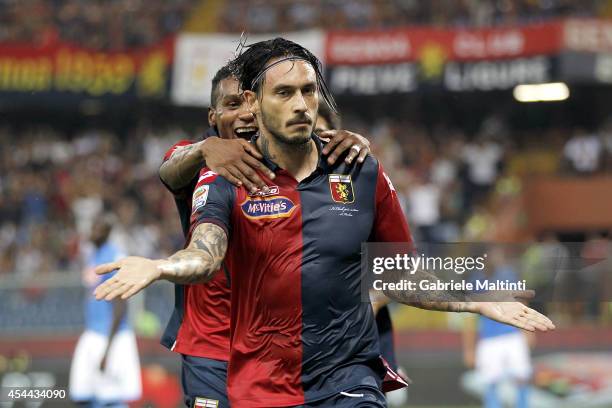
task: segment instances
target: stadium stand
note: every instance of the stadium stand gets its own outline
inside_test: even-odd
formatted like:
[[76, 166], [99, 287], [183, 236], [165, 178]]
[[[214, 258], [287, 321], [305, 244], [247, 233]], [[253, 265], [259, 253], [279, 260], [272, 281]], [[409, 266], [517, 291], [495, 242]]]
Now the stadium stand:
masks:
[[[78, 249], [80, 237], [88, 230], [92, 215], [103, 208], [116, 208], [122, 226], [114, 238], [126, 243], [128, 253], [155, 256], [169, 254], [182, 244], [171, 198], [159, 188], [156, 170], [164, 149], [186, 132], [170, 125], [168, 130], [161, 132], [141, 127], [127, 132], [127, 139], [107, 131], [91, 129], [69, 136], [47, 128], [12, 129], [5, 126], [0, 142], [3, 156], [0, 165], [0, 257], [4, 272], [27, 276], [60, 270], [73, 273], [79, 269]], [[423, 235], [435, 241], [453, 241], [467, 237], [478, 238], [478, 232], [472, 230], [470, 220], [486, 212], [497, 196], [520, 191], [520, 178], [539, 174], [560, 175], [612, 173], [612, 130], [608, 124], [586, 135], [583, 130], [562, 129], [536, 130], [515, 137], [500, 118], [490, 118], [479, 133], [469, 138], [461, 128], [436, 129], [432, 131], [416, 124], [383, 120], [373, 123], [365, 123], [348, 117], [343, 124], [372, 138], [374, 154], [382, 160], [397, 185], [406, 212], [417, 237]], [[580, 144], [588, 142], [600, 147], [592, 154], [585, 153]], [[588, 171], [576, 164], [588, 161]], [[477, 229], [491, 230], [485, 226]]]
[[[306, 1], [261, 1], [227, 0], [221, 14], [221, 23], [216, 26], [220, 32], [241, 32], [262, 33], [274, 31], [284, 32], [316, 27], [328, 29], [357, 29], [388, 28], [411, 25], [431, 25], [443, 27], [465, 27], [520, 24], [545, 21], [555, 17], [576, 16], [595, 16], [608, 13], [610, 8], [610, 2], [606, 0], [590, 0], [586, 1], [568, 0], [537, 1], [521, 0], [498, 1], [494, 0], [436, 0], [424, 2], [411, 0], [363, 0], [347, 2], [336, 0]], [[238, 14], [236, 10], [246, 10]]]
[[60, 40], [82, 45], [94, 49], [119, 51], [124, 49], [155, 44], [170, 35], [178, 33], [196, 0], [163, 1], [115, 0], [109, 2], [94, 0], [66, 0], [50, 1], [38, 0], [16, 1], [8, 0], [0, 2], [0, 42], [11, 42], [28, 43], [40, 46]]

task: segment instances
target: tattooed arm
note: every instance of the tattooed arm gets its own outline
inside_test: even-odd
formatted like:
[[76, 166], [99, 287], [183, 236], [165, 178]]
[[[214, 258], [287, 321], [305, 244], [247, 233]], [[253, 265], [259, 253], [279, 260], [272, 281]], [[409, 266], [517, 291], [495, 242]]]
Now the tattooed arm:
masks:
[[227, 236], [224, 230], [215, 224], [209, 223], [204, 223], [199, 225], [194, 229], [190, 243], [186, 249], [179, 251], [168, 258], [168, 260], [160, 264], [161, 278], [176, 283], [199, 283], [208, 282], [220, 268], [226, 253], [227, 247]]
[[[416, 290], [390, 290], [389, 286], [383, 287], [385, 295], [398, 302], [430, 310], [477, 313], [503, 323], [509, 324], [530, 331], [551, 329], [555, 327], [548, 318], [516, 300], [534, 296], [530, 291], [514, 291], [507, 293], [506, 297], [496, 302], [484, 301], [490, 299], [482, 298], [476, 301], [476, 296], [459, 291], [433, 290], [421, 291], [418, 287], [418, 283], [424, 280], [432, 282], [438, 282], [439, 278], [423, 270], [418, 270], [412, 275], [403, 271], [386, 271], [384, 281], [388, 283], [399, 283], [406, 280], [416, 285]], [[409, 229], [394, 187], [379, 163], [378, 175], [376, 189], [376, 216], [371, 236], [373, 242], [404, 243], [404, 250], [408, 252], [413, 251], [414, 247]]]
[[169, 158], [163, 162], [159, 170], [159, 175], [162, 181], [173, 190], [177, 191], [187, 186], [197, 174], [199, 170], [203, 167], [205, 163], [202, 146], [204, 141], [200, 142], [176, 147]]
[[[416, 307], [429, 310], [457, 312], [472, 312], [474, 308], [474, 302], [470, 302], [465, 292], [438, 290], [430, 290], [426, 291], [416, 290], [390, 290], [388, 286], [382, 292], [389, 298], [394, 301]], [[425, 280], [432, 282], [440, 280], [433, 275], [422, 270], [417, 270], [413, 275], [400, 271], [385, 271], [385, 283], [397, 283], [405, 280], [417, 283], [420, 281]]]
[[162, 181], [174, 191], [178, 191], [188, 185], [204, 165], [237, 186], [243, 185], [252, 192], [267, 185], [257, 172], [261, 172], [271, 179], [275, 179], [275, 174], [261, 162], [262, 156], [255, 146], [243, 139], [226, 139], [213, 136], [197, 143], [175, 147], [168, 159], [163, 162], [159, 170], [159, 175]]
[[96, 273], [103, 274], [118, 270], [115, 275], [96, 288], [94, 294], [98, 300], [112, 300], [116, 298], [127, 299], [148, 286], [154, 281], [164, 279], [175, 283], [188, 284], [208, 282], [220, 268], [227, 249], [227, 235], [223, 229], [213, 223], [201, 223], [194, 230], [188, 247], [175, 253], [167, 259], [155, 260], [139, 257], [128, 257], [118, 261], [101, 265], [95, 268]]
[[[508, 324], [529, 331], [546, 331], [555, 328], [554, 324], [545, 316], [521, 303], [521, 300], [533, 297], [533, 291], [508, 291], [497, 301], [484, 301], [492, 298], [492, 294], [476, 295], [469, 295], [462, 291], [436, 290], [390, 290], [388, 286], [383, 293], [392, 300], [422, 309], [455, 312], [467, 312], [476, 313], [502, 323]], [[406, 280], [417, 283], [418, 288], [418, 281], [427, 280], [432, 283], [440, 280], [426, 271], [418, 270], [412, 275], [401, 271], [386, 271], [385, 283], [396, 283]]]

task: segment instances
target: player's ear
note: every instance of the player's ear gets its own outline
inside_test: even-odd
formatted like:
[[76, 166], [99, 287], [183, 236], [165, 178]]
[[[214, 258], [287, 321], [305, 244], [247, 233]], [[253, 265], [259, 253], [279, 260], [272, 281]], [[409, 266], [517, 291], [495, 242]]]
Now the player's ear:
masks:
[[255, 92], [249, 90], [245, 90], [244, 92], [244, 96], [247, 106], [248, 110], [254, 115], [258, 113], [259, 111], [259, 101], [257, 97]]
[[211, 127], [215, 126], [216, 122], [215, 115], [215, 111], [214, 107], [210, 106], [208, 110], [208, 122]]

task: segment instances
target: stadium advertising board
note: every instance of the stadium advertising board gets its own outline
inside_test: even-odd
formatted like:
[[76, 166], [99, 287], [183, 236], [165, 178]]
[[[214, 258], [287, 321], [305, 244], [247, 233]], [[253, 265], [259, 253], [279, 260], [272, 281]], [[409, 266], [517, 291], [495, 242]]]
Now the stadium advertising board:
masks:
[[594, 64], [594, 75], [597, 80], [601, 82], [606, 83], [612, 84], [612, 53], [608, 54], [601, 54], [596, 57]]
[[329, 67], [327, 71], [330, 87], [334, 93], [352, 95], [380, 95], [412, 92], [423, 87], [444, 89], [451, 91], [488, 91], [510, 89], [517, 85], [527, 83], [543, 83], [555, 80], [559, 77], [558, 57], [548, 56], [532, 56], [534, 57], [497, 60], [489, 60], [462, 62], [458, 61], [429, 60], [420, 62], [409, 62], [389, 64], [378, 64], [361, 66], [347, 65]]
[[458, 30], [423, 27], [390, 30], [354, 32], [348, 31], [332, 31], [327, 34], [325, 53], [328, 65], [327, 72], [332, 90], [337, 94], [368, 95], [403, 93], [425, 88], [435, 88], [453, 91], [486, 91], [510, 89], [519, 84], [564, 81], [570, 83], [612, 83], [612, 21], [593, 19], [568, 19], [516, 27], [485, 29]]
[[416, 90], [418, 86], [418, 66], [414, 63], [400, 63], [396, 64], [356, 66], [354, 65], [346, 65], [337, 67], [328, 71], [329, 84], [333, 92], [341, 94], [376, 95], [409, 92]]
[[472, 30], [458, 30], [426, 28], [411, 28], [383, 31], [364, 31], [356, 32], [344, 31], [330, 32], [326, 39], [326, 61], [331, 65], [359, 65], [416, 62], [430, 58], [433, 52], [445, 60], [464, 61], [517, 58], [556, 53], [562, 48], [562, 22], [552, 22], [516, 28], [503, 28]]
[[446, 89], [453, 91], [485, 91], [509, 89], [519, 84], [532, 83], [544, 83], [551, 82], [554, 76], [555, 60], [544, 56], [538, 56], [529, 58], [520, 58], [508, 60], [494, 60], [463, 63], [455, 62], [448, 62], [444, 68], [443, 84]]
[[[234, 57], [240, 40], [240, 36], [219, 34], [205, 35], [185, 34], [178, 37], [176, 45], [175, 63], [173, 72], [171, 97], [174, 104], [189, 106], [206, 106], [210, 105], [211, 82], [216, 72], [230, 60]], [[308, 31], [285, 34], [272, 34], [248, 36], [247, 44], [272, 38], [279, 35], [303, 45], [320, 58], [323, 58], [324, 42], [324, 32], [319, 30]]]
[[34, 47], [30, 45], [10, 44], [0, 44], [0, 95], [7, 97], [21, 96], [30, 97], [51, 96], [60, 103], [67, 98], [113, 98], [117, 97], [150, 98], [163, 98], [167, 96], [168, 90], [169, 69], [172, 63], [174, 42], [173, 38], [152, 47], [121, 52], [107, 52], [90, 50], [65, 43], [56, 43], [41, 47]]
[[565, 22], [563, 33], [563, 46], [566, 51], [562, 54], [561, 67], [563, 77], [573, 83], [597, 83], [612, 84], [612, 21], [608, 20], [586, 19], [572, 19]]
[[600, 52], [612, 52], [612, 20], [582, 19], [571, 19], [566, 21], [563, 27], [563, 47], [568, 50], [574, 51], [595, 53]]
[[[483, 29], [441, 29], [423, 26], [388, 30], [350, 31], [327, 31], [313, 30], [281, 35], [305, 46], [319, 56], [326, 66], [326, 74], [332, 91], [339, 95], [379, 95], [409, 93], [423, 88], [456, 91], [485, 91], [510, 89], [519, 84], [555, 81], [610, 82], [608, 50], [612, 49], [612, 22], [592, 19], [569, 19], [520, 26]], [[216, 71], [235, 55], [240, 38], [236, 35], [197, 35], [183, 34], [177, 39], [171, 96], [176, 105], [209, 106], [211, 81]], [[247, 44], [273, 37], [279, 34], [248, 36]], [[572, 63], [573, 59], [589, 63]]]
[[422, 85], [438, 87], [453, 91], [482, 91], [508, 89], [518, 84], [551, 81], [554, 75], [555, 60], [546, 56], [556, 54], [561, 50], [563, 41], [562, 21], [520, 27], [472, 30], [457, 30], [425, 28], [413, 28], [373, 32], [330, 32], [326, 39], [326, 60], [329, 65], [327, 72], [332, 90], [339, 94], [373, 95], [410, 92], [416, 90]]

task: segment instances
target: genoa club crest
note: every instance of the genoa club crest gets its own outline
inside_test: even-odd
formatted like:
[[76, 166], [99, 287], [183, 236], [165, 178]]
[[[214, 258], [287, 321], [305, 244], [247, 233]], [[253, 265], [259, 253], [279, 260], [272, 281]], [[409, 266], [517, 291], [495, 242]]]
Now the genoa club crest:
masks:
[[329, 182], [332, 198], [335, 202], [345, 204], [354, 203], [354, 195], [352, 181], [350, 175], [329, 174]]

